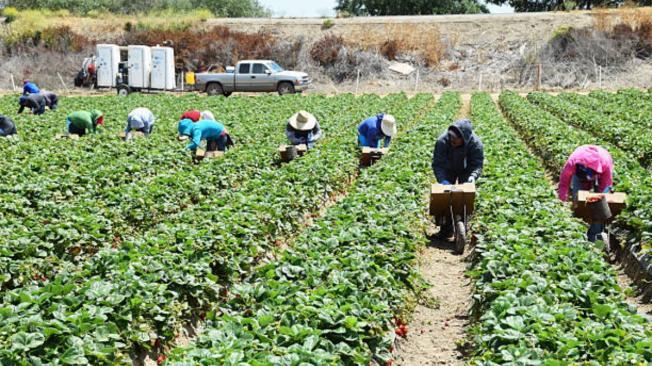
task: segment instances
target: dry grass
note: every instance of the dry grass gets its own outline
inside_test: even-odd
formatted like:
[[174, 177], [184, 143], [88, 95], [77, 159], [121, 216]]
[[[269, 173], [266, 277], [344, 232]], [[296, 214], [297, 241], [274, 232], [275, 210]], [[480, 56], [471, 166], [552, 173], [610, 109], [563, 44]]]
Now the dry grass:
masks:
[[652, 8], [648, 7], [643, 8], [632, 6], [628, 6], [626, 2], [626, 5], [617, 9], [599, 9], [592, 12], [591, 14], [593, 18], [594, 26], [596, 29], [604, 32], [610, 32], [618, 25], [623, 24], [628, 26], [633, 29], [636, 29], [647, 24], [652, 24]]
[[424, 65], [432, 67], [437, 66], [442, 59], [446, 49], [446, 46], [442, 40], [441, 34], [436, 24], [408, 24], [404, 23], [388, 24], [379, 25], [374, 31], [367, 28], [362, 28], [358, 31], [352, 31], [344, 36], [347, 43], [356, 45], [361, 49], [366, 51], [377, 50], [384, 54], [391, 53], [396, 56], [400, 54], [413, 53], [419, 55]]

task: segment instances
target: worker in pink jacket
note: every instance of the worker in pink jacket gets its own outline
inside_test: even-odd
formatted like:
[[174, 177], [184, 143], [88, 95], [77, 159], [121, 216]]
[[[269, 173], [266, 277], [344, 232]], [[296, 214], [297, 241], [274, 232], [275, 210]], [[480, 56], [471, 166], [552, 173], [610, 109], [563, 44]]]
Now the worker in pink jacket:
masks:
[[[570, 188], [573, 201], [577, 201], [577, 195], [579, 190], [591, 190], [595, 192], [607, 193], [611, 192], [613, 183], [613, 159], [607, 150], [598, 146], [592, 145], [584, 145], [577, 148], [571, 155], [567, 161], [560, 176], [559, 182], [558, 193], [560, 200], [567, 202]], [[588, 241], [595, 242], [597, 235], [604, 231], [604, 223], [592, 223], [587, 234]]]

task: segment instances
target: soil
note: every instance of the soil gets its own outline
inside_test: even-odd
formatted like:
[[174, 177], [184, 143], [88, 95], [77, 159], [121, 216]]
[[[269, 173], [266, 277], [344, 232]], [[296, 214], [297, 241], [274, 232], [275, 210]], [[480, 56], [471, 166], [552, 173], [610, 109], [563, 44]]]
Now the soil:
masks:
[[436, 300], [438, 306], [417, 305], [413, 315], [413, 319], [408, 326], [409, 333], [407, 338], [399, 340], [396, 350], [396, 364], [403, 366], [442, 365], [464, 365], [464, 356], [457, 345], [464, 343], [468, 324], [468, 312], [470, 308], [472, 287], [469, 279], [464, 276], [468, 265], [464, 262], [464, 256], [453, 254], [452, 243], [437, 240], [433, 240], [431, 246], [424, 248], [421, 253], [419, 267], [421, 274], [432, 286], [427, 292], [427, 296]]
[[[638, 314], [643, 316], [649, 321], [648, 328], [652, 329], [652, 304], [643, 302], [641, 297], [636, 295], [631, 296], [627, 296], [627, 291], [625, 291], [627, 304], [628, 303], [636, 307]], [[616, 268], [618, 272], [617, 280], [623, 291], [630, 287], [634, 288], [635, 287], [632, 280], [624, 271], [622, 267], [619, 264]]]

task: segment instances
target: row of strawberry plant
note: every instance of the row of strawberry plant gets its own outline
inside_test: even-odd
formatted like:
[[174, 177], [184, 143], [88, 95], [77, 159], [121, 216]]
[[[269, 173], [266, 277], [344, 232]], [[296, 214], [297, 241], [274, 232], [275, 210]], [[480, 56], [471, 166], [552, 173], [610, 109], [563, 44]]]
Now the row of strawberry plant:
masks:
[[573, 125], [586, 130], [600, 138], [604, 139], [624, 150], [629, 152], [645, 166], [650, 164], [652, 157], [652, 132], [646, 127], [623, 121], [620, 117], [611, 117], [593, 108], [587, 108], [573, 103], [579, 96], [568, 95], [556, 97], [545, 93], [530, 93], [527, 98], [531, 102]]
[[[272, 236], [297, 229], [305, 212], [316, 209], [330, 192], [341, 189], [356, 169], [355, 149], [351, 143], [354, 139], [354, 129], [344, 127], [356, 122], [349, 121], [338, 131], [344, 131], [304, 157], [278, 169], [268, 171], [234, 191], [222, 191], [194, 209], [181, 213], [175, 222], [162, 224], [141, 238], [127, 238], [119, 248], [103, 250], [73, 273], [62, 272], [44, 286], [27, 288], [5, 294], [5, 307], [34, 305], [33, 298], [47, 295], [47, 300], [31, 307], [27, 314], [12, 313], [5, 325], [19, 323], [27, 317], [33, 322], [21, 324], [20, 337], [33, 333], [27, 330], [47, 328], [54, 323], [60, 324], [59, 312], [66, 314], [65, 331], [52, 334], [44, 343], [27, 351], [16, 354], [15, 350], [7, 346], [8, 355], [0, 353], [0, 358], [24, 359], [30, 356], [50, 360], [72, 351], [78, 358], [95, 364], [125, 361], [132, 345], [145, 347], [170, 341], [183, 322], [220, 303], [220, 294], [232, 280], [247, 272], [259, 257], [273, 247]], [[84, 338], [83, 346], [70, 345], [70, 338]], [[4, 345], [13, 344], [15, 335], [0, 340]], [[394, 97], [394, 104], [405, 103], [405, 97]], [[79, 321], [84, 324], [83, 330], [72, 326]], [[73, 304], [61, 300], [65, 298], [77, 299]], [[415, 109], [424, 106], [407, 104]], [[99, 307], [108, 312], [96, 312]], [[414, 104], [424, 101], [418, 98]]]
[[[477, 322], [472, 331], [475, 337], [475, 353], [471, 363], [478, 365], [512, 364], [529, 365], [601, 364], [606, 365], [645, 364], [652, 362], [652, 333], [647, 322], [625, 303], [613, 269], [603, 260], [601, 251], [583, 239], [584, 227], [556, 197], [552, 188], [545, 178], [544, 169], [503, 118], [488, 94], [483, 93], [472, 96], [471, 110], [476, 131], [483, 139], [487, 161], [481, 185], [484, 199], [479, 200], [475, 218], [478, 240], [476, 262], [471, 274], [475, 281], [473, 313]], [[501, 100], [511, 117], [517, 112], [509, 108], [521, 102], [512, 94], [504, 94]]]
[[296, 241], [295, 247], [287, 251], [278, 259], [256, 270], [247, 282], [233, 288], [229, 301], [217, 312], [210, 314], [206, 329], [196, 342], [189, 347], [173, 350], [169, 365], [199, 364], [206, 360], [223, 365], [369, 364], [372, 360], [383, 364], [391, 358], [390, 349], [393, 341], [392, 320], [407, 295], [417, 281], [413, 266], [418, 244], [423, 242], [421, 230], [425, 216], [425, 192], [432, 177], [429, 165], [431, 149], [438, 132], [446, 126], [460, 108], [459, 95], [447, 92], [432, 111], [417, 125], [400, 138], [392, 153], [372, 168], [363, 171], [349, 195], [331, 209]]
[[[248, 142], [230, 152], [228, 158], [188, 168], [188, 154], [181, 151], [184, 146], [175, 141], [177, 111], [174, 116], [164, 115], [151, 141], [135, 141], [131, 144], [123, 144], [110, 137], [105, 150], [115, 152], [116, 156], [107, 158], [104, 152], [91, 157], [92, 166], [106, 158], [109, 168], [96, 169], [92, 174], [83, 163], [73, 169], [66, 169], [63, 175], [47, 174], [39, 181], [32, 181], [28, 175], [17, 174], [12, 186], [16, 194], [6, 200], [7, 205], [18, 206], [25, 212], [15, 216], [3, 209], [6, 254], [3, 265], [6, 287], [14, 287], [35, 276], [50, 276], [61, 258], [65, 261], [80, 259], [79, 255], [92, 254], [102, 245], [115, 244], [127, 235], [135, 235], [169, 218], [171, 214], [184, 209], [225, 188], [231, 188], [248, 178], [258, 176], [265, 170], [274, 169], [275, 145], [283, 140], [284, 117], [297, 107], [310, 107], [322, 121], [325, 129], [331, 128], [331, 121], [350, 117], [348, 113], [370, 103], [371, 96], [343, 104], [345, 96], [337, 98], [304, 98], [278, 104], [284, 108], [271, 108], [262, 97], [260, 103], [271, 115], [262, 114], [269, 122], [247, 119], [233, 121], [239, 114], [223, 114], [234, 126], [234, 134], [241, 133]], [[60, 200], [51, 200], [57, 192], [41, 180], [68, 181], [71, 174], [87, 179], [88, 183], [73, 197]], [[80, 141], [70, 145], [69, 153], [86, 148]], [[48, 197], [29, 197], [30, 189], [37, 189]], [[165, 164], [177, 160], [182, 163], [166, 169]], [[82, 253], [69, 253], [70, 247], [83, 249]], [[235, 99], [234, 105], [243, 107], [243, 101]], [[39, 157], [47, 156], [50, 151], [41, 151]], [[28, 138], [26, 143], [30, 144], [35, 142]], [[28, 190], [17, 189], [22, 185]]]
[[629, 154], [599, 138], [587, 132], [574, 128], [547, 112], [528, 102], [513, 92], [503, 92], [500, 98], [500, 104], [508, 118], [517, 126], [526, 140], [543, 159], [548, 168], [555, 172], [560, 172], [571, 153], [579, 146], [585, 144], [592, 144], [599, 145], [607, 149], [611, 154], [615, 164], [614, 172], [615, 190], [628, 193], [628, 203], [626, 209], [615, 219], [618, 225], [629, 229], [629, 244], [650, 243], [652, 239], [652, 207], [648, 203], [652, 197], [652, 175], [640, 165], [638, 161]]
[[571, 93], [561, 93], [560, 97], [565, 98], [579, 105], [602, 113], [612, 119], [619, 120], [623, 123], [637, 125], [640, 127], [652, 127], [652, 121], [650, 118], [652, 115], [652, 95], [641, 91], [624, 89], [616, 93], [612, 93], [601, 91], [594, 91], [586, 95]]

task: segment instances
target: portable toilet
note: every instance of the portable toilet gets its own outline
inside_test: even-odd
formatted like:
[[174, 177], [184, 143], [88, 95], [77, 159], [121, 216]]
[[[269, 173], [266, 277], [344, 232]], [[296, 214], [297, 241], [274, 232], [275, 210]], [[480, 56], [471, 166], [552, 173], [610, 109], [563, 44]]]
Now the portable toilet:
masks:
[[116, 87], [116, 77], [118, 73], [118, 65], [120, 61], [120, 47], [112, 44], [99, 44], [96, 46], [97, 54], [97, 83], [98, 87]]
[[151, 74], [151, 89], [157, 89], [172, 90], [176, 88], [175, 68], [174, 51], [171, 47], [163, 47], [157, 46], [151, 48], [152, 67]]
[[151, 61], [151, 50], [149, 46], [135, 45], [130, 45], [128, 48], [128, 67], [129, 65], [128, 83], [131, 88], [150, 88]]

